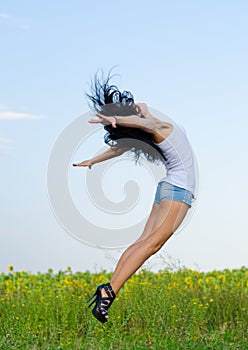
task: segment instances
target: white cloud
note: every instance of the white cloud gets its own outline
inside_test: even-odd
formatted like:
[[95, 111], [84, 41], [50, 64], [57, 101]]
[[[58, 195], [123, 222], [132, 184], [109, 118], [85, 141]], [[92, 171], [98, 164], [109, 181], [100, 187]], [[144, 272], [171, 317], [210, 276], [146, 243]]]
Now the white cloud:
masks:
[[10, 153], [13, 149], [12, 148], [12, 140], [10, 139], [5, 138], [1, 137], [0, 138], [0, 154], [6, 154]]
[[13, 142], [9, 139], [0, 137], [0, 145], [3, 144], [10, 143]]
[[5, 110], [9, 108], [5, 105], [1, 104], [0, 104], [0, 110]]
[[21, 18], [13, 17], [13, 16], [6, 13], [0, 13], [0, 21], [7, 21], [12, 25], [13, 25], [18, 28], [23, 30], [27, 30], [31, 28], [30, 27], [26, 22], [25, 24]]
[[11, 111], [0, 111], [0, 120], [12, 120], [29, 119], [41, 119], [45, 118], [44, 116], [40, 115], [31, 114], [27, 113], [23, 113]]
[[5, 13], [0, 13], [0, 19], [9, 19], [10, 17], [11, 16]]

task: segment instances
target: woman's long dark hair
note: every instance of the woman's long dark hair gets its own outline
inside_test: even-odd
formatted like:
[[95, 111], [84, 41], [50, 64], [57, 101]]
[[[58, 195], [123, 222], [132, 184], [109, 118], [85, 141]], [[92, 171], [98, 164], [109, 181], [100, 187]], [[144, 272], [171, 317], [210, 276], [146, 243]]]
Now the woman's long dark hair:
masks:
[[[94, 80], [91, 83], [91, 94], [86, 94], [86, 95], [93, 105], [93, 107], [97, 112], [107, 116], [121, 116], [140, 115], [139, 109], [134, 104], [134, 98], [131, 92], [127, 91], [120, 92], [120, 91], [116, 85], [111, 85], [110, 82], [113, 76], [110, 71], [107, 78], [101, 77], [101, 80], [96, 73]], [[110, 124], [103, 127], [107, 132], [104, 138], [105, 143], [113, 147], [120, 148], [126, 147], [134, 153], [134, 158], [136, 162], [139, 160], [141, 155], [144, 155], [147, 160], [158, 163], [164, 159], [160, 148], [155, 145], [151, 134], [139, 129], [117, 125], [114, 129]]]

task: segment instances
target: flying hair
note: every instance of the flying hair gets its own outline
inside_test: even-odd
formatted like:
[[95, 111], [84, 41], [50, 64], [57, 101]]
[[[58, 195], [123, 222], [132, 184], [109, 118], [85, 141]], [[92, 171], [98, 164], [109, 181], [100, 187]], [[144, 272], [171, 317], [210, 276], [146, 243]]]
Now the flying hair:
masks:
[[[91, 103], [91, 107], [98, 113], [108, 116], [123, 116], [140, 115], [140, 109], [134, 102], [134, 97], [132, 93], [125, 90], [122, 93], [117, 86], [110, 84], [110, 80], [115, 76], [111, 74], [111, 69], [106, 78], [105, 78], [103, 72], [100, 78], [98, 73], [95, 74], [94, 80], [91, 80], [91, 94], [85, 93]], [[137, 163], [143, 155], [149, 162], [158, 163], [165, 160], [159, 147], [155, 144], [151, 134], [137, 128], [134, 128], [117, 125], [117, 127], [113, 129], [112, 125], [105, 125], [104, 128], [106, 131], [104, 138], [105, 143], [116, 148], [128, 148], [133, 154], [133, 158]]]

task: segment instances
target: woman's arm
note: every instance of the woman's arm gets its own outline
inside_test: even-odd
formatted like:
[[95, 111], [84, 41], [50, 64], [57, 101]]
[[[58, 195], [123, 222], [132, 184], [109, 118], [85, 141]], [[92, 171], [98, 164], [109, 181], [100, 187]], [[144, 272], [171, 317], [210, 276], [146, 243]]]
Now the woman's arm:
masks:
[[152, 116], [148, 118], [143, 118], [136, 115], [128, 116], [106, 116], [99, 114], [95, 114], [100, 118], [97, 120], [91, 119], [89, 122], [93, 124], [98, 123], [105, 125], [112, 125], [113, 128], [117, 128], [118, 125], [127, 127], [138, 128], [152, 135], [154, 142], [158, 143], [162, 142], [169, 134], [172, 128], [171, 124], [164, 123], [157, 119]]
[[163, 141], [172, 132], [173, 126], [158, 119], [151, 115], [146, 104], [142, 103], [136, 103], [140, 111], [139, 115], [123, 116], [105, 116], [97, 112], [98, 120], [91, 119], [89, 122], [93, 124], [96, 123], [100, 123], [104, 125], [112, 125], [113, 128], [116, 128], [118, 125], [127, 127], [138, 128], [152, 135], [154, 142], [159, 143]]
[[113, 147], [111, 148], [99, 155], [91, 159], [83, 161], [79, 163], [74, 163], [73, 166], [81, 166], [86, 167], [88, 166], [90, 170], [92, 166], [93, 165], [95, 164], [121, 155], [127, 151], [128, 151], [128, 148], [117, 148]]
[[109, 125], [111, 124], [113, 128], [117, 128], [117, 125], [129, 127], [138, 128], [151, 133], [157, 128], [160, 121], [152, 117], [148, 119], [149, 118], [143, 118], [136, 115], [126, 116], [105, 116], [101, 114], [97, 113], [96, 115], [100, 118], [98, 120], [92, 119], [88, 122], [95, 124], [100, 123], [104, 125]]
[[141, 104], [136, 104], [137, 108], [137, 113], [138, 111], [140, 112], [136, 115], [125, 116], [125, 117], [119, 115], [107, 116], [104, 115], [100, 113], [96, 113], [96, 115], [100, 119], [91, 119], [89, 122], [93, 124], [98, 123], [100, 123], [104, 125], [112, 125], [113, 129], [117, 127], [117, 124], [123, 126], [131, 127], [136, 128], [143, 128], [147, 123], [147, 119], [154, 119], [150, 114], [146, 105], [139, 103]]

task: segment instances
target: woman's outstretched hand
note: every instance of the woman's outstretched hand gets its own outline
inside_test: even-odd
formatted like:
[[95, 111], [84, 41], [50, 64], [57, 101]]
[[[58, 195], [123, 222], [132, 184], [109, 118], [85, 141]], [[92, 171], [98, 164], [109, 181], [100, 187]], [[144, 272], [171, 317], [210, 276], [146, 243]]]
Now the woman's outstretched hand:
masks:
[[99, 113], [97, 113], [96, 116], [98, 116], [99, 119], [97, 120], [93, 119], [89, 120], [89, 123], [95, 124], [100, 123], [104, 125], [112, 125], [113, 129], [114, 128], [118, 127], [116, 125], [116, 117], [114, 116], [105, 116]]
[[93, 164], [94, 163], [90, 160], [86, 160], [84, 161], [83, 161], [79, 163], [74, 163], [73, 166], [86, 167], [88, 166], [90, 170]]
[[[91, 119], [90, 118], [89, 123], [95, 124], [112, 125], [113, 128], [117, 128], [117, 118], [124, 118], [121, 116], [115, 116], [117, 115], [110, 116], [106, 116], [100, 113], [96, 113], [96, 117], [97, 115], [98, 119]], [[141, 117], [147, 119], [148, 119], [151, 117], [152, 117], [149, 112], [147, 105], [144, 103], [137, 103], [133, 105], [137, 108], [137, 114], [127, 116], [130, 118], [136, 118], [136, 120]]]

